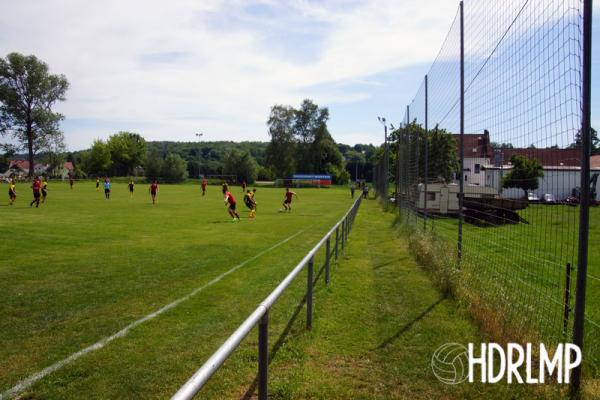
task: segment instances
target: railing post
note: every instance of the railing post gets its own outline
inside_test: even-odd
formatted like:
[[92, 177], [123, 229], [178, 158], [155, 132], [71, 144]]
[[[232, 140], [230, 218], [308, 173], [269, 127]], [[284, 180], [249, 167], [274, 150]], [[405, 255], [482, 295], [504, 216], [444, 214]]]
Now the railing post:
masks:
[[335, 241], [335, 259], [336, 261], [338, 260], [338, 256], [339, 238], [339, 224], [336, 228]]
[[307, 313], [307, 328], [309, 331], [312, 327], [313, 311], [313, 281], [314, 259], [312, 256], [308, 264], [307, 277], [307, 293], [306, 297]]
[[329, 285], [330, 275], [330, 237], [328, 237], [326, 243], [326, 254], [325, 275], [325, 281], [327, 287]]
[[258, 333], [258, 396], [259, 400], [268, 400], [268, 332], [269, 310], [266, 310], [262, 318], [260, 319]]
[[345, 238], [347, 242], [348, 239], [349, 232], [350, 230], [350, 226], [349, 215], [347, 215], [345, 219], [346, 221], [346, 233]]
[[346, 231], [345, 224], [345, 220], [346, 219], [342, 220], [341, 244], [341, 249], [343, 253], [345, 246], [345, 229]]

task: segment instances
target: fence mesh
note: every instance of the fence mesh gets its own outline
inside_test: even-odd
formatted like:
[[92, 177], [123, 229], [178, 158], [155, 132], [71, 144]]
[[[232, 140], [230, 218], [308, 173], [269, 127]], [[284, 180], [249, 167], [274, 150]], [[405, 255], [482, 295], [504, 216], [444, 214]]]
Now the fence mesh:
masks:
[[[490, 326], [500, 327], [504, 335], [553, 343], [571, 341], [578, 247], [580, 179], [583, 152], [581, 147], [583, 64], [583, 2], [578, 0], [550, 0], [542, 2], [523, 0], [494, 1], [488, 0], [467, 0], [463, 2], [464, 58], [464, 98], [461, 102], [461, 11], [459, 7], [441, 49], [404, 115], [402, 125], [390, 134], [389, 159], [393, 169], [384, 177], [384, 158], [376, 165], [375, 186], [382, 198], [395, 202], [404, 221], [433, 234], [434, 239], [446, 241], [460, 253], [460, 284], [472, 301], [484, 310]], [[585, 334], [585, 358], [597, 376], [600, 367], [600, 255], [592, 248], [597, 241], [595, 230], [591, 228]], [[595, 180], [600, 171], [591, 168], [591, 194], [596, 202]], [[600, 209], [590, 208], [590, 227], [600, 220]], [[380, 182], [393, 179], [395, 193], [388, 193]], [[461, 120], [461, 103], [465, 114]]]

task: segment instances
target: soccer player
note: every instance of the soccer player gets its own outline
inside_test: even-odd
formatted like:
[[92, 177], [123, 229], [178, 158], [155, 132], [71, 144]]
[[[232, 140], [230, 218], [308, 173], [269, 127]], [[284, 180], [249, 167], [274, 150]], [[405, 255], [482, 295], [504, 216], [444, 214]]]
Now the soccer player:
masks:
[[106, 177], [104, 181], [104, 187], [105, 199], [107, 199], [107, 201], [110, 197], [111, 188], [111, 184], [109, 178]]
[[208, 184], [208, 182], [204, 176], [201, 182], [202, 196], [205, 196], [207, 184]]
[[363, 187], [363, 198], [366, 199], [368, 198], [369, 190], [369, 188], [367, 184], [365, 183]]
[[68, 176], [69, 178], [70, 189], [73, 189], [74, 179], [74, 178], [73, 174], [69, 172]]
[[45, 176], [41, 186], [42, 199], [42, 203], [45, 203], [46, 197], [47, 199], [48, 185], [48, 180], [47, 176]]
[[10, 200], [9, 205], [13, 205], [16, 200], [16, 186], [14, 178], [10, 181], [9, 186], [9, 198]]
[[242, 185], [242, 191], [245, 192], [246, 192], [246, 189], [247, 185], [245, 180], [243, 180]]
[[99, 191], [100, 181], [98, 176], [96, 179], [96, 191]]
[[250, 219], [254, 219], [256, 215], [256, 207], [254, 199], [254, 193], [250, 190], [248, 189], [244, 197], [244, 202], [246, 206], [250, 209], [249, 216]]
[[[291, 205], [293, 196], [297, 196], [295, 197], [298, 198], [298, 195], [294, 192], [292, 191], [288, 188], [286, 188], [286, 192], [284, 198], [283, 206], [285, 210], [291, 212]], [[280, 210], [283, 211], [283, 210], [284, 209]]]
[[40, 203], [40, 195], [41, 183], [40, 178], [36, 176], [33, 182], [31, 187], [33, 191], [33, 194], [34, 198], [30, 204], [30, 208], [35, 202], [36, 204], [36, 208], [38, 208]]
[[224, 184], [223, 185], [222, 191], [224, 195], [224, 201], [227, 206], [228, 204], [228, 211], [229, 215], [233, 218], [232, 222], [239, 221], [240, 217], [236, 210], [236, 203], [235, 199], [229, 191], [227, 186], [228, 185]]
[[134, 193], [134, 189], [135, 185], [133, 180], [131, 179], [128, 185], [129, 188], [130, 198], [132, 198]]
[[356, 184], [353, 182], [352, 182], [350, 187], [351, 195], [352, 200], [354, 197], [355, 192], [356, 188]]
[[154, 180], [150, 186], [149, 189], [149, 191], [151, 195], [152, 200], [152, 204], [155, 205], [156, 197], [157, 194], [159, 190], [159, 187], [156, 180]]

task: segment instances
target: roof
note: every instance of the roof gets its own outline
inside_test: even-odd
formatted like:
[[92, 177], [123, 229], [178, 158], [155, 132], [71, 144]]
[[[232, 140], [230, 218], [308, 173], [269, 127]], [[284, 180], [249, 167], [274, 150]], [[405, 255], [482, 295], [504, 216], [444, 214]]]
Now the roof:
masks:
[[[9, 169], [19, 169], [25, 172], [29, 171], [29, 160], [11, 160], [9, 165]], [[49, 164], [35, 163], [33, 168], [36, 170], [46, 170], [49, 166]], [[66, 162], [63, 164], [63, 168], [72, 171], [74, 167], [72, 162]]]
[[593, 168], [600, 168], [600, 155], [594, 155], [590, 157], [590, 167]]
[[25, 160], [11, 160], [9, 165], [9, 169], [20, 169], [24, 171], [28, 171], [29, 169], [29, 161]]
[[[486, 130], [483, 134], [463, 134], [464, 148], [464, 158], [490, 158], [493, 154], [493, 150], [489, 138], [489, 134]], [[453, 134], [456, 144], [457, 154], [460, 154], [460, 134]]]
[[510, 149], [506, 148], [504, 149], [499, 149], [502, 153], [504, 162], [508, 163], [513, 155], [519, 155], [524, 156], [530, 159], [536, 159], [544, 166], [580, 166], [581, 154], [581, 149], [566, 149], [544, 148], [540, 149], [532, 148], [518, 148]]

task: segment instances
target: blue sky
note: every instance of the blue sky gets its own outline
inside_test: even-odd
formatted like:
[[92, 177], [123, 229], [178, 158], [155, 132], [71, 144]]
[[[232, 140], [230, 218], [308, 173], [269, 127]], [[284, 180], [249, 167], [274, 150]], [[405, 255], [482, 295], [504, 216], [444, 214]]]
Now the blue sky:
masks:
[[[270, 106], [277, 104], [297, 105], [307, 97], [330, 109], [330, 131], [337, 141], [345, 143], [381, 143], [384, 132], [376, 117], [382, 115], [395, 125], [402, 119], [406, 105], [412, 100], [437, 53], [456, 13], [458, 2], [446, 0], [309, 1], [241, 0], [120, 1], [82, 2], [71, 0], [50, 0], [42, 2], [19, 2], [0, 0], [0, 56], [13, 51], [36, 55], [50, 65], [52, 72], [65, 74], [71, 83], [67, 101], [57, 107], [67, 117], [62, 126], [70, 150], [87, 148], [94, 138], [104, 138], [123, 129], [137, 132], [150, 140], [196, 140], [195, 133], [202, 132], [205, 140], [269, 140], [265, 124]], [[600, 72], [600, 14], [597, 0], [594, 24], [594, 69]], [[600, 127], [600, 75], [594, 77], [592, 116], [594, 126]]]

